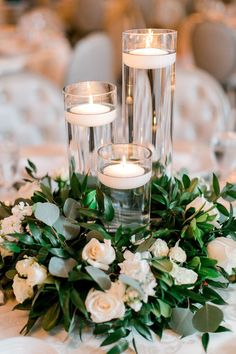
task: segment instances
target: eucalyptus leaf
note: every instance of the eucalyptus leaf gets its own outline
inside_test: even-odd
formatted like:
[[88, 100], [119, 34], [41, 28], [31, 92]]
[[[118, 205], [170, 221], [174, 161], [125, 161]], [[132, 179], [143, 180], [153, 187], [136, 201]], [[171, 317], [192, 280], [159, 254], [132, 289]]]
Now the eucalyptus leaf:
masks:
[[111, 281], [108, 275], [101, 270], [92, 266], [87, 266], [85, 269], [87, 272], [100, 287], [101, 289], [105, 290], [109, 290], [111, 286]]
[[62, 214], [53, 225], [53, 226], [57, 232], [64, 236], [66, 240], [70, 240], [73, 239], [78, 236], [80, 231], [80, 227], [78, 223], [74, 222], [71, 220], [67, 218], [65, 218]]
[[51, 275], [63, 278], [68, 278], [69, 274], [69, 273], [74, 267], [77, 263], [77, 262], [75, 259], [71, 258], [67, 259], [63, 259], [58, 257], [52, 257], [49, 262], [48, 268], [49, 272]]
[[144, 295], [144, 293], [138, 281], [124, 274], [120, 274], [119, 279], [120, 281], [129, 286], [133, 288], [138, 291], [141, 295]]
[[207, 303], [196, 312], [193, 318], [193, 326], [200, 332], [204, 332], [202, 333], [209, 332], [215, 332], [223, 320], [223, 312], [217, 307]]
[[79, 208], [81, 207], [80, 203], [76, 201], [77, 200], [71, 198], [67, 198], [65, 201], [63, 208], [63, 211], [66, 217], [73, 219], [77, 219], [79, 216]]
[[36, 218], [44, 223], [49, 226], [53, 226], [53, 224], [57, 221], [58, 217], [59, 219], [60, 211], [57, 205], [48, 202], [44, 203], [38, 202], [35, 207], [35, 211], [34, 213]]
[[173, 308], [171, 318], [169, 325], [174, 331], [182, 336], [187, 336], [192, 334], [196, 332], [196, 330], [193, 326], [192, 322], [193, 316], [193, 314], [189, 309], [185, 308], [180, 308], [176, 307], [178, 308]]

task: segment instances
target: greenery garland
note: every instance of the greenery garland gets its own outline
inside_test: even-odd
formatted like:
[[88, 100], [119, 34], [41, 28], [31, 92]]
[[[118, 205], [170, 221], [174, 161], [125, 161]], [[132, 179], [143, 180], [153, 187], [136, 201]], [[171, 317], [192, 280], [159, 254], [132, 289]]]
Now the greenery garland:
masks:
[[120, 226], [115, 234], [109, 234], [103, 224], [113, 218], [113, 209], [111, 201], [97, 188], [90, 187], [88, 176], [83, 177], [73, 174], [69, 181], [60, 177], [53, 179], [48, 176], [39, 179], [35, 178], [36, 168], [30, 160], [27, 171], [31, 178], [18, 192], [18, 198], [12, 204], [0, 202], [0, 283], [3, 290], [12, 289], [18, 302], [15, 308], [28, 311], [28, 321], [21, 333], [28, 333], [38, 321], [47, 332], [61, 323], [69, 333], [76, 328], [80, 335], [85, 327], [90, 326], [94, 334], [106, 336], [100, 346], [109, 346], [108, 354], [122, 353], [131, 345], [136, 350], [134, 331], [151, 341], [153, 332], [161, 337], [164, 329], [169, 328], [184, 336], [197, 332], [202, 334], [202, 343], [206, 350], [210, 333], [228, 331], [223, 325], [223, 313], [217, 305], [226, 304], [216, 289], [228, 287], [231, 274], [235, 272], [236, 261], [226, 257], [224, 252], [227, 247], [232, 251], [236, 244], [236, 223], [231, 202], [236, 201], [236, 185], [228, 183], [221, 191], [217, 177], [213, 174], [213, 182], [211, 186], [207, 186], [197, 179], [190, 179], [186, 174], [179, 178], [162, 177], [152, 180], [151, 224], [134, 229]]

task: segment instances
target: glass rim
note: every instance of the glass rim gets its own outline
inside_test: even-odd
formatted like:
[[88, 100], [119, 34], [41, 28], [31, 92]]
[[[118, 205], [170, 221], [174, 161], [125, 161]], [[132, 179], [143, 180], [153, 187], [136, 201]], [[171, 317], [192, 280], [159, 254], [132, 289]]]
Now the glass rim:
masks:
[[[87, 97], [89, 98], [91, 96], [96, 97], [105, 96], [113, 93], [117, 94], [117, 87], [115, 84], [105, 81], [97, 81], [93, 80], [91, 81], [82, 81], [70, 84], [67, 85], [63, 87], [62, 92], [65, 95], [76, 97]], [[97, 93], [83, 94], [76, 93], [78, 94], [68, 92], [67, 90], [74, 87], [75, 88], [80, 85], [85, 83], [92, 84], [98, 83], [110, 86], [110, 90], [106, 92], [101, 93]]]
[[146, 28], [139, 28], [141, 29], [135, 28], [137, 29], [131, 29], [123, 31], [122, 36], [129, 35], [138, 36], [136, 35], [143, 36], [144, 36], [148, 34], [155, 36], [161, 35], [165, 35], [167, 36], [172, 34], [173, 35], [177, 35], [177, 30], [171, 29]]
[[136, 147], [141, 148], [147, 152], [149, 154], [143, 158], [138, 159], [136, 160], [141, 161], [149, 159], [152, 157], [152, 151], [146, 146], [141, 144], [131, 143], [118, 143], [112, 144], [114, 143], [107, 143], [109, 144], [102, 145], [102, 146], [98, 148], [97, 153], [98, 157], [99, 157], [106, 161], [110, 161], [110, 158], [104, 158], [101, 154], [101, 150], [105, 148], [115, 146], [119, 147], [128, 146], [132, 146]]

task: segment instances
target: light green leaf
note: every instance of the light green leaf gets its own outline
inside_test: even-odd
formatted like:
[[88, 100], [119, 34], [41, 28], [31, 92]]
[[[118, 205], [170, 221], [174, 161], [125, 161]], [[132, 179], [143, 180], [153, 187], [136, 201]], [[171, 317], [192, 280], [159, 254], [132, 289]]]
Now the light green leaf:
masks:
[[44, 223], [49, 226], [52, 226], [57, 220], [59, 218], [60, 212], [59, 208], [54, 204], [47, 202], [43, 203], [39, 202], [35, 204], [35, 211], [34, 213], [36, 218]]
[[163, 317], [167, 318], [171, 316], [172, 310], [171, 306], [165, 302], [159, 299], [156, 301], [158, 301], [160, 308], [160, 312]]
[[163, 272], [171, 272], [171, 271], [173, 267], [172, 263], [167, 259], [153, 259], [152, 264], [153, 267]]
[[85, 267], [85, 269], [87, 272], [93, 279], [101, 288], [101, 289], [106, 290], [110, 289], [111, 285], [111, 281], [108, 275], [101, 270], [92, 266], [89, 266]]
[[142, 295], [144, 294], [142, 288], [140, 286], [139, 282], [136, 280], [124, 274], [120, 274], [119, 279], [120, 281], [129, 286], [135, 289], [136, 290]]
[[172, 312], [171, 320], [169, 323], [170, 326], [174, 331], [182, 336], [187, 336], [192, 334], [197, 331], [196, 330], [193, 326], [192, 321], [193, 317], [193, 313], [188, 309], [184, 308], [174, 308]]
[[192, 322], [194, 327], [199, 331], [204, 333], [207, 332], [215, 332], [219, 326], [223, 319], [223, 313], [218, 307], [208, 304], [206, 304], [198, 310], [197, 311], [193, 317], [193, 321]]

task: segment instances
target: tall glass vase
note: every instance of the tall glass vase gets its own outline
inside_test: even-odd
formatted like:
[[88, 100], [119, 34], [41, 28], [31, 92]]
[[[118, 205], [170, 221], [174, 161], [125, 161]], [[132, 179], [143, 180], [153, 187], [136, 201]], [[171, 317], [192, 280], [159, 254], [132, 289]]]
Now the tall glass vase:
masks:
[[173, 30], [151, 29], [139, 29], [137, 30], [129, 30], [123, 33], [123, 64], [122, 121], [123, 136], [126, 142], [133, 143], [142, 144], [148, 147], [152, 151], [153, 157], [153, 170], [154, 174], [159, 175], [163, 173], [171, 174], [172, 152], [172, 116], [175, 78], [176, 44], [177, 33]]

